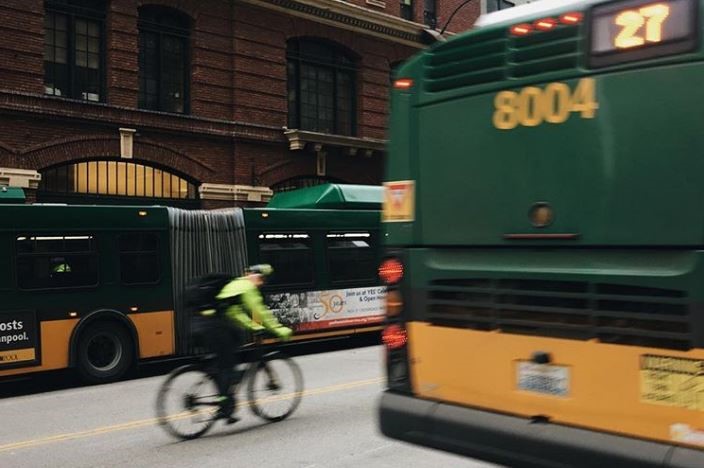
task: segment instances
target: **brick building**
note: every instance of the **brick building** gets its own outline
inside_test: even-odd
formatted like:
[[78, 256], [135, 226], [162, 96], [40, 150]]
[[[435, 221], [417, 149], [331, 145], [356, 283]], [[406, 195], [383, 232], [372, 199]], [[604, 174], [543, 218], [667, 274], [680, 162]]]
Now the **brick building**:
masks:
[[[335, 0], [3, 0], [0, 9], [0, 184], [23, 187], [29, 199], [44, 202], [120, 203], [158, 203], [207, 208], [265, 202], [273, 191], [328, 181], [379, 184], [383, 165], [388, 90], [392, 68], [422, 48], [423, 23], [440, 28], [462, 0], [354, 0], [347, 2]], [[468, 3], [453, 19], [448, 31], [467, 29], [483, 7], [477, 1]]]

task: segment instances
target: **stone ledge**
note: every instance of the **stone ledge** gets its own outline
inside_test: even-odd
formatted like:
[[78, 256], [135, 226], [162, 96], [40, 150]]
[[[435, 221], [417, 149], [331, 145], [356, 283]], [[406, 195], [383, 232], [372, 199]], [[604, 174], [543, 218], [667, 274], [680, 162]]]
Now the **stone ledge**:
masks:
[[0, 185], [30, 189], [37, 189], [39, 182], [41, 179], [41, 174], [35, 170], [31, 170], [11, 168], [0, 168]]
[[273, 195], [273, 191], [268, 187], [258, 186], [202, 183], [199, 187], [200, 198], [206, 200], [236, 201], [257, 202], [268, 202]]
[[348, 154], [353, 155], [360, 153], [368, 157], [372, 156], [374, 152], [381, 153], [385, 151], [387, 140], [355, 137], [315, 132], [296, 129], [284, 129], [284, 134], [288, 140], [290, 150], [303, 150], [307, 147], [316, 152], [325, 151], [326, 148], [333, 147], [342, 148], [346, 149]]

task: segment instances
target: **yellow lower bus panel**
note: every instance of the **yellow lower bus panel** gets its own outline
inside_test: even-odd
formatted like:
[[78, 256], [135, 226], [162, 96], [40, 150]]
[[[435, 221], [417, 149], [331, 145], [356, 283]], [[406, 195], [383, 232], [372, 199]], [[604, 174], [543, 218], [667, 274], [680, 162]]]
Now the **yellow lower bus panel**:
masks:
[[[433, 326], [417, 322], [408, 324], [411, 370], [414, 394], [422, 398], [527, 417], [547, 418], [551, 422], [665, 442], [704, 447], [704, 350], [681, 351], [606, 344], [595, 341], [583, 341], [508, 334]], [[557, 387], [525, 390], [526, 382], [540, 382], [540, 372], [551, 374], [545, 381], [558, 382]], [[531, 362], [536, 352], [550, 357], [550, 364], [537, 366]]]

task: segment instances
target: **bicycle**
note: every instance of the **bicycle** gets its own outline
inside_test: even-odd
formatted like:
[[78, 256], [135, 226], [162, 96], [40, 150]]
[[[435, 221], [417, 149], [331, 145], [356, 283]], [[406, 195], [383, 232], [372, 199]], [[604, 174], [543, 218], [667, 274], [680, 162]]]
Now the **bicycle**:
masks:
[[[198, 362], [180, 367], [171, 372], [161, 386], [157, 395], [156, 408], [158, 423], [170, 434], [183, 440], [190, 440], [202, 436], [215, 424], [220, 404], [218, 400], [219, 394], [216, 382], [217, 370], [213, 354], [200, 357]], [[262, 335], [257, 335], [254, 342], [240, 351], [254, 357], [241, 364], [245, 369], [233, 369], [235, 376], [231, 392], [236, 396], [241, 386], [246, 382], [246, 390], [247, 400], [237, 406], [247, 405], [254, 414], [269, 422], [278, 422], [288, 417], [296, 410], [302, 398], [303, 380], [300, 368], [293, 360], [280, 350], [265, 352], [262, 346]], [[180, 423], [187, 427], [194, 426], [193, 432], [181, 428]], [[275, 411], [278, 403], [282, 403], [281, 411]], [[292, 384], [292, 388], [284, 390], [285, 384]]]

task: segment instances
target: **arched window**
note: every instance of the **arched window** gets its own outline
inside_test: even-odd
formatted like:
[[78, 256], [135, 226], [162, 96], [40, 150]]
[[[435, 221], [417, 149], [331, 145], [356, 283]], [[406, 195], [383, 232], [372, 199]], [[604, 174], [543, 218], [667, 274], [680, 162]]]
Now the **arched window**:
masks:
[[289, 128], [344, 135], [354, 135], [356, 131], [356, 103], [355, 80], [356, 70], [353, 57], [342, 48], [327, 42], [299, 38], [289, 40], [287, 44], [288, 92], [288, 124]]
[[271, 188], [275, 193], [282, 192], [329, 183], [346, 183], [339, 179], [327, 177], [306, 176], [302, 176], [285, 180], [274, 185]]
[[196, 185], [185, 178], [162, 169], [133, 162], [125, 162], [113, 160], [101, 160], [73, 163], [49, 168], [41, 171], [42, 178], [38, 190], [43, 193], [101, 195], [113, 197], [134, 197], [184, 200], [197, 198]]
[[185, 113], [189, 112], [189, 74], [188, 51], [191, 22], [187, 16], [173, 9], [155, 6], [144, 6], [139, 9], [139, 107], [143, 109], [157, 110], [166, 112]]

